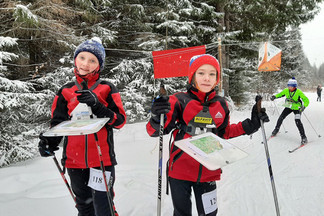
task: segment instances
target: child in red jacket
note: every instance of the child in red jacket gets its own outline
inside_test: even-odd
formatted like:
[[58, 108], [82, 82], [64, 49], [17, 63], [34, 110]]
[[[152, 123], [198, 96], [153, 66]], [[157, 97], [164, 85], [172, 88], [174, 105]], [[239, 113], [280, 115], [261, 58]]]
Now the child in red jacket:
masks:
[[[115, 179], [115, 170], [114, 166], [117, 164], [114, 151], [113, 128], [119, 129], [126, 123], [126, 116], [118, 90], [112, 83], [99, 79], [99, 76], [104, 67], [105, 55], [105, 50], [99, 38], [95, 38], [84, 42], [77, 47], [74, 54], [75, 67], [74, 72], [77, 80], [66, 84], [59, 90], [54, 99], [52, 107], [51, 127], [70, 119], [73, 114], [72, 111], [76, 108], [79, 103], [84, 103], [91, 108], [93, 114], [98, 118], [110, 118], [107, 124], [96, 133], [102, 154], [102, 159], [106, 171], [110, 172], [110, 180], [111, 184], [109, 190], [112, 198], [114, 197], [113, 186]], [[80, 215], [99, 216], [104, 216], [111, 215], [111, 210], [108, 204], [107, 195], [106, 191], [91, 188], [88, 184], [92, 174], [96, 172], [100, 167], [100, 161], [94, 133], [88, 135], [66, 136], [63, 143], [63, 157], [62, 161], [67, 170], [71, 180], [72, 189], [76, 197], [76, 206]], [[39, 151], [42, 157], [46, 157], [52, 155], [55, 150], [57, 150], [62, 137], [45, 137], [40, 134]], [[114, 215], [118, 215], [114, 209]]]
[[[228, 106], [226, 101], [221, 97], [216, 94], [215, 88], [219, 82], [220, 74], [220, 69], [218, 61], [213, 56], [206, 54], [191, 57], [188, 74], [189, 84], [187, 92], [180, 92], [170, 96], [171, 97], [164, 96], [154, 99], [151, 111], [152, 116], [146, 126], [149, 136], [159, 136], [160, 115], [165, 113], [165, 119], [164, 134], [169, 134], [172, 130], [173, 141], [170, 152], [170, 156], [168, 166], [168, 177], [174, 209], [174, 216], [183, 216], [192, 214], [191, 198], [191, 190], [194, 190], [198, 215], [204, 215], [213, 216], [217, 214], [216, 180], [220, 180], [222, 171], [220, 169], [213, 171], [209, 170], [173, 144], [174, 142], [206, 131], [210, 131], [223, 138], [227, 139], [246, 134], [251, 134], [257, 131], [260, 126], [260, 121], [255, 105], [252, 111], [252, 117], [236, 124], [230, 124], [230, 119]], [[211, 129], [206, 127], [206, 124], [195, 122], [196, 117], [212, 118], [213, 123], [216, 127]], [[205, 200], [212, 200], [215, 202], [205, 202]], [[267, 115], [264, 111], [263, 117]]]

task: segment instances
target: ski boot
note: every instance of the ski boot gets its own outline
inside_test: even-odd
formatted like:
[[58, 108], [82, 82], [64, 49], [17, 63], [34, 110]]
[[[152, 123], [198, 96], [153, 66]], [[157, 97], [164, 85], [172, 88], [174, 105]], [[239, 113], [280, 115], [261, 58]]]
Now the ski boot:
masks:
[[306, 136], [305, 136], [303, 137], [302, 137], [301, 141], [301, 145], [305, 145], [308, 141]]
[[271, 136], [276, 136], [279, 131], [278, 127], [277, 129], [276, 127], [273, 131]]

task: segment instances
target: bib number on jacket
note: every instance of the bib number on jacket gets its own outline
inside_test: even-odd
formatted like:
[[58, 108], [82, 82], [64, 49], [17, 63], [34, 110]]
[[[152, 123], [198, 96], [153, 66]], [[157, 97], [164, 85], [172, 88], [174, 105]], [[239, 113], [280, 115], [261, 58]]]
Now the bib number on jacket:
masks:
[[[90, 174], [88, 184], [89, 187], [97, 191], [101, 191], [105, 192], [106, 190], [105, 182], [103, 178], [103, 174], [101, 170], [93, 169], [95, 168], [90, 168]], [[106, 178], [108, 184], [111, 174], [111, 172], [107, 171], [105, 171]]]
[[217, 208], [217, 189], [214, 190], [203, 194], [202, 195], [202, 201], [205, 214], [208, 214], [215, 211]]
[[293, 103], [289, 101], [284, 101], [286, 102], [282, 105], [287, 108], [292, 108], [292, 105]]

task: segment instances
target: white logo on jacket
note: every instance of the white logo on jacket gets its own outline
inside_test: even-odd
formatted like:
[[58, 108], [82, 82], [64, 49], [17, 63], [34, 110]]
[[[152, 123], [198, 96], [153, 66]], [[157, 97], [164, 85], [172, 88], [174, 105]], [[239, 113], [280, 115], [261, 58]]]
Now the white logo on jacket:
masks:
[[215, 118], [223, 118], [223, 116], [219, 111], [215, 116]]

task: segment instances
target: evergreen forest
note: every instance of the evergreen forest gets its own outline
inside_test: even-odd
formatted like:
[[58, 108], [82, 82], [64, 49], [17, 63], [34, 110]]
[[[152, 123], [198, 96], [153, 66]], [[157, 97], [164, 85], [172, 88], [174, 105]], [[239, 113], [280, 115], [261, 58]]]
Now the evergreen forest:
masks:
[[[166, 50], [205, 45], [207, 53], [215, 56], [222, 64], [224, 94], [227, 100], [238, 106], [244, 105], [252, 94], [261, 93], [266, 99], [280, 89], [286, 87], [287, 80], [294, 76], [298, 81], [299, 88], [314, 91], [317, 85], [324, 82], [324, 63], [319, 67], [310, 64], [303, 51], [301, 40], [300, 25], [312, 20], [319, 11], [319, 4], [322, 0], [206, 0], [200, 1], [190, 0], [28, 0], [0, 0], [0, 136], [0, 167], [19, 161], [33, 158], [37, 153], [37, 140], [40, 132], [48, 129], [53, 98], [62, 85], [73, 79], [74, 49], [82, 42], [93, 37], [100, 37], [106, 50], [105, 67], [101, 74], [101, 78], [109, 81], [116, 85], [120, 92], [129, 123], [148, 120], [152, 100], [156, 95], [162, 82], [166, 87], [169, 94], [179, 91], [184, 91], [188, 82], [186, 77], [154, 79], [152, 51]], [[266, 40], [282, 50], [281, 70], [273, 72], [261, 72], [257, 71], [259, 48]]]

